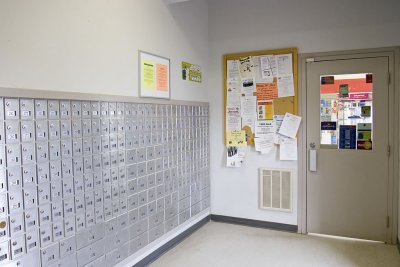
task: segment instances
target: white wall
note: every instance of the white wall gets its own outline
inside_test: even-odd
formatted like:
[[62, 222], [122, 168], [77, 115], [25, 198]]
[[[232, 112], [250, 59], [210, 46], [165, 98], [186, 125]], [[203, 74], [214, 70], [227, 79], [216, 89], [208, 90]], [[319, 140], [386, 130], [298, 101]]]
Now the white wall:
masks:
[[138, 96], [138, 49], [161, 55], [171, 59], [171, 83], [173, 99], [207, 101], [206, 81], [201, 84], [190, 83], [181, 80], [179, 66], [182, 60], [202, 65], [205, 78], [207, 74], [208, 34], [207, 3], [203, 1], [192, 1], [179, 4], [166, 5], [163, 0], [120, 0], [116, 1], [96, 0], [71, 0], [67, 1], [57, 0], [1, 0], [0, 8], [0, 86], [33, 89], [72, 91]]
[[[171, 98], [179, 100], [208, 101], [207, 80], [208, 42], [208, 9], [206, 1], [192, 1], [168, 6], [161, 0], [70, 0], [66, 1], [60, 0], [1, 0], [0, 5], [0, 87], [67, 91], [134, 96], [138, 96], [138, 49], [171, 58]], [[199, 64], [202, 68], [205, 79], [201, 84], [182, 81], [180, 68], [181, 60]], [[134, 259], [139, 260], [156, 247], [164, 243], [195, 223], [199, 218], [191, 220], [164, 237], [135, 254]], [[134, 262], [127, 263], [131, 258], [124, 262], [130, 267]]]
[[[275, 159], [274, 153], [262, 156], [253, 151], [249, 152], [243, 167], [239, 169], [231, 169], [224, 167], [225, 161], [223, 138], [223, 74], [222, 55], [229, 53], [289, 47], [297, 47], [300, 53], [381, 47], [400, 45], [400, 1], [396, 0], [375, 1], [371, 0], [339, 0], [335, 1], [327, 0], [307, 0], [303, 1], [289, 0], [248, 0], [244, 1], [236, 0], [214, 0], [209, 2], [209, 29], [210, 43], [209, 94], [212, 118], [211, 123], [211, 203], [212, 213], [216, 214], [239, 217], [291, 224], [297, 224], [297, 162], [280, 162]], [[258, 167], [280, 167], [291, 168], [295, 169], [294, 200], [294, 213], [288, 213], [265, 211], [258, 209], [258, 183], [257, 171]]]
[[[291, 167], [297, 171], [297, 163], [283, 163], [276, 161], [274, 155], [259, 156], [254, 152], [249, 153], [244, 167], [240, 169], [228, 169], [224, 167], [225, 159], [223, 140], [223, 106], [222, 55], [227, 53], [296, 46], [301, 53], [378, 47], [400, 45], [400, 2], [396, 0], [375, 1], [315, 0], [296, 1], [292, 0], [209, 0], [209, 9], [204, 1], [190, 1], [168, 7], [160, 0], [126, 0], [110, 1], [88, 0], [84, 1], [74, 0], [67, 1], [57, 0], [2, 0], [0, 4], [0, 87], [30, 88], [137, 96], [138, 73], [137, 66], [137, 50], [140, 49], [170, 57], [173, 75], [171, 83], [173, 99], [205, 101], [209, 99], [211, 103], [211, 173], [212, 213], [292, 224], [297, 224], [297, 208], [292, 214], [262, 211], [257, 208], [257, 167]], [[203, 68], [205, 81], [199, 85], [181, 81], [178, 72], [181, 59], [200, 64]], [[209, 27], [207, 27], [207, 12], [209, 12]]]

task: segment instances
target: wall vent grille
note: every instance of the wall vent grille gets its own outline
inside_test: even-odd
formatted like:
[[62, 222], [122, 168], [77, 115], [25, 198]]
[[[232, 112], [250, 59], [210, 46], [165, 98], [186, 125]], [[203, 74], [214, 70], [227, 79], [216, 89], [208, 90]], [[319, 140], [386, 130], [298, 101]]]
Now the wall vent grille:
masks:
[[261, 209], [269, 209], [285, 211], [292, 211], [292, 170], [287, 170], [260, 168], [259, 171], [259, 205]]

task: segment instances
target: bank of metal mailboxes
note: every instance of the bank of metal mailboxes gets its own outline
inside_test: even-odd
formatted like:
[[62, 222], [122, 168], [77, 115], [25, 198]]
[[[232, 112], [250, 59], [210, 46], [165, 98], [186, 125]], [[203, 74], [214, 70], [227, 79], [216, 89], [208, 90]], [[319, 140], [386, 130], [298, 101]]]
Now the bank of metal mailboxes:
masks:
[[2, 97], [0, 101], [0, 266], [113, 266], [124, 259], [183, 223], [209, 206], [209, 174], [208, 107], [203, 105], [144, 104], [136, 103], [19, 98]]

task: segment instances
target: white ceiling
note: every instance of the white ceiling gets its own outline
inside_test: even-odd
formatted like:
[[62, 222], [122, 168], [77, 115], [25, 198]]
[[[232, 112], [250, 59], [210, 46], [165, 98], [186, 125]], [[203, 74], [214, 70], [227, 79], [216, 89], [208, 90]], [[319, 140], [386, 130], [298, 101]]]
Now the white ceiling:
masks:
[[192, 1], [194, 0], [163, 0], [168, 4], [173, 4], [183, 2]]

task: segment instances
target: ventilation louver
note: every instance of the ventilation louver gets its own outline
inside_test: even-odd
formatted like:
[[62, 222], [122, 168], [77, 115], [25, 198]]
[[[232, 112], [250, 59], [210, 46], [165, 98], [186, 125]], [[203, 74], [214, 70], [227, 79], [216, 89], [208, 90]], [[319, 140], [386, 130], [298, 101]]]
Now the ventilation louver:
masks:
[[292, 170], [283, 170], [273, 169], [259, 168], [259, 179], [260, 183], [259, 194], [259, 205], [261, 209], [269, 209], [287, 211], [292, 211]]

